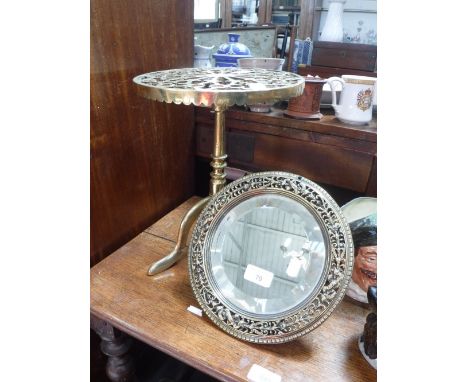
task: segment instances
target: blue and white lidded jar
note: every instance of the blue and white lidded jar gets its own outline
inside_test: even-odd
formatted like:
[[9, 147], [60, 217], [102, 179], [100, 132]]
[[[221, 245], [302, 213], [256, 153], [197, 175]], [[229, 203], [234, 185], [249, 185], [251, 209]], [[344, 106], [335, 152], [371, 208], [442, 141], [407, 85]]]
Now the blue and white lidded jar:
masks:
[[237, 60], [240, 58], [248, 58], [252, 57], [250, 50], [247, 46], [239, 42], [240, 35], [235, 33], [228, 33], [229, 38], [228, 43], [221, 44], [217, 52], [213, 56], [215, 60], [215, 67], [237, 67]]

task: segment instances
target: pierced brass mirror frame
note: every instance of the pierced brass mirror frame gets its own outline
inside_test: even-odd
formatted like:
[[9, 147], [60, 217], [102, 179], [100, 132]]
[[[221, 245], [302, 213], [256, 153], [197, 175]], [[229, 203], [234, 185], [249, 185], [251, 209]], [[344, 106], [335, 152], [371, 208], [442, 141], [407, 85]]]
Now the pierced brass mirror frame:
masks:
[[[200, 215], [194, 228], [189, 248], [189, 271], [191, 286], [200, 305], [209, 318], [224, 331], [240, 339], [255, 343], [270, 344], [288, 342], [308, 333], [325, 321], [343, 298], [352, 273], [354, 248], [350, 230], [340, 208], [327, 192], [316, 184], [300, 176], [283, 172], [266, 172], [248, 175], [229, 184], [212, 197]], [[326, 244], [325, 265], [317, 288], [303, 301], [284, 313], [259, 315], [240, 310], [227, 303], [215, 282], [210, 267], [210, 252], [212, 240], [220, 221], [230, 210], [243, 201], [260, 194], [280, 194], [304, 205], [319, 223]]]

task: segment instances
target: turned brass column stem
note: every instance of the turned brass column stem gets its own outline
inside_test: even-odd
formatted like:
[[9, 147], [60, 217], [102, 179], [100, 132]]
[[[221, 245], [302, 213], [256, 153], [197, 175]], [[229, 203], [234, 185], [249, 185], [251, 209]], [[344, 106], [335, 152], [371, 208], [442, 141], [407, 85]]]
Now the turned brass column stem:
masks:
[[225, 110], [228, 108], [224, 106], [214, 106], [215, 117], [214, 136], [212, 160], [210, 164], [213, 170], [210, 174], [211, 176], [209, 194], [213, 195], [223, 188], [226, 182], [224, 169], [226, 166], [226, 160], [227, 156], [225, 148]]

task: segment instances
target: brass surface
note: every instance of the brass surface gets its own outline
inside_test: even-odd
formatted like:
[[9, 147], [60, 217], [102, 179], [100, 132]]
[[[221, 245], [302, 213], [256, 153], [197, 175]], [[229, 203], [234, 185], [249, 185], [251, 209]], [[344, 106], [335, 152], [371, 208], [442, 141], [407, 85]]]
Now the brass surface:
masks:
[[190, 228], [200, 213], [211, 198], [212, 197], [206, 197], [195, 204], [187, 213], [184, 217], [180, 225], [176, 245], [171, 253], [162, 259], [153, 263], [149, 268], [146, 275], [153, 276], [171, 267], [175, 263], [182, 258], [184, 254], [183, 250], [187, 241], [188, 235]]
[[346, 76], [342, 76], [343, 81], [347, 83], [354, 84], [371, 85], [375, 85], [377, 78], [373, 79], [369, 77], [364, 77], [362, 78], [358, 76], [356, 77], [358, 78], [350, 77]]
[[137, 92], [144, 97], [162, 102], [201, 106], [228, 106], [262, 103], [272, 103], [301, 95], [304, 88], [304, 78], [294, 73], [255, 68], [246, 69], [234, 68], [186, 68], [184, 69], [174, 69], [148, 73], [137, 76], [133, 80], [137, 87]]
[[[209, 191], [211, 197], [222, 189], [226, 182], [224, 169], [226, 165], [225, 134], [225, 112], [229, 106], [263, 103], [273, 103], [301, 95], [304, 89], [305, 82], [303, 77], [293, 73], [256, 68], [247, 69], [235, 68], [185, 68], [183, 69], [173, 69], [148, 73], [137, 76], [133, 79], [138, 94], [146, 98], [162, 102], [200, 106], [213, 107], [215, 114], [215, 123], [212, 159], [210, 164], [212, 168]], [[182, 221], [176, 246], [168, 256], [152, 264], [149, 268], [147, 274], [151, 276], [169, 268], [183, 256], [182, 248], [186, 240], [191, 225], [208, 201], [209, 197], [195, 205], [187, 214]]]
[[[263, 344], [277, 344], [293, 340], [308, 333], [323, 323], [338, 305], [344, 296], [351, 278], [354, 260], [354, 247], [350, 227], [339, 206], [325, 190], [315, 183], [301, 176], [285, 172], [272, 171], [250, 174], [230, 183], [216, 194], [211, 197], [206, 207], [201, 213], [194, 228], [190, 243], [188, 256], [190, 281], [195, 295], [200, 306], [211, 320], [219, 327], [230, 335], [246, 341]], [[214, 238], [220, 226], [220, 222], [238, 205], [261, 194], [266, 195], [280, 195], [303, 205], [317, 222], [325, 243], [325, 265], [316, 286], [306, 299], [300, 301], [292, 308], [275, 313], [252, 313], [232, 303], [228, 293], [220, 288], [214, 277], [214, 272], [219, 271], [214, 269], [211, 262]]]
[[210, 174], [211, 178], [209, 191], [211, 196], [212, 195], [216, 194], [219, 190], [223, 188], [226, 182], [224, 169], [226, 166], [226, 161], [227, 155], [225, 151], [225, 113], [226, 107], [220, 106], [215, 106], [215, 117], [214, 136], [212, 160], [210, 164], [213, 170]]

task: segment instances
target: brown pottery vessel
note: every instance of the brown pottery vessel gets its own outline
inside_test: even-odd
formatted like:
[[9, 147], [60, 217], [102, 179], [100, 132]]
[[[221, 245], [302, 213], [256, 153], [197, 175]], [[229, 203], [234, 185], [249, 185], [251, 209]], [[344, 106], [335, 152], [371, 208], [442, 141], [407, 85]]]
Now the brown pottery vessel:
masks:
[[326, 82], [326, 80], [318, 77], [306, 76], [304, 77], [305, 83], [304, 93], [300, 96], [291, 98], [289, 101], [287, 110], [284, 111], [284, 114], [290, 117], [302, 119], [321, 119], [323, 115], [320, 112], [320, 104], [323, 86]]

